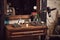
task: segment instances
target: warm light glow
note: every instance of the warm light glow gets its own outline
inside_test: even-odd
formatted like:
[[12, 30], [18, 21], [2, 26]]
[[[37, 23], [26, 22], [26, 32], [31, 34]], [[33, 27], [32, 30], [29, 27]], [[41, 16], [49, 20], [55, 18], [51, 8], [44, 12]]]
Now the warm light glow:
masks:
[[41, 21], [42, 25], [44, 22], [45, 21]]
[[28, 24], [26, 24], [26, 27], [28, 27]]
[[34, 6], [33, 9], [37, 9], [37, 6]]

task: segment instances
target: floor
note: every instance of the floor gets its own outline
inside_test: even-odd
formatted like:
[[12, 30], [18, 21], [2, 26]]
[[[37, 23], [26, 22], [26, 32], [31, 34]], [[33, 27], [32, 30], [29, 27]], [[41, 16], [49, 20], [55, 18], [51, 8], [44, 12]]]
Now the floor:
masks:
[[60, 37], [50, 37], [50, 39], [48, 40], [60, 40]]

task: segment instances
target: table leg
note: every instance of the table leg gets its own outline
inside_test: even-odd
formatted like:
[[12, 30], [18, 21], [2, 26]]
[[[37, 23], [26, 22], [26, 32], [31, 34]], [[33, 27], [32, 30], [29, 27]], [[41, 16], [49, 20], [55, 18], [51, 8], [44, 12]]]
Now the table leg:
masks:
[[46, 40], [46, 35], [42, 35], [41, 38], [41, 40]]
[[39, 34], [38, 39], [41, 40], [41, 36]]

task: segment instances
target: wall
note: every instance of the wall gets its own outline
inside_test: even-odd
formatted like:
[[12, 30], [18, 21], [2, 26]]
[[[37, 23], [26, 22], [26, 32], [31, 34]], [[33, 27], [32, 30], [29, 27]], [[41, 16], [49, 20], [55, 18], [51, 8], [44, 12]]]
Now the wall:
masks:
[[58, 14], [60, 15], [60, 11], [59, 13], [60, 9], [60, 0], [47, 0], [47, 7], [50, 7], [51, 9], [54, 8], [58, 8], [56, 10], [52, 11], [51, 11], [50, 15], [51, 13], [51, 17], [48, 17], [48, 13], [47, 16], [47, 25], [49, 29], [50, 34], [51, 34], [54, 27], [55, 21]]

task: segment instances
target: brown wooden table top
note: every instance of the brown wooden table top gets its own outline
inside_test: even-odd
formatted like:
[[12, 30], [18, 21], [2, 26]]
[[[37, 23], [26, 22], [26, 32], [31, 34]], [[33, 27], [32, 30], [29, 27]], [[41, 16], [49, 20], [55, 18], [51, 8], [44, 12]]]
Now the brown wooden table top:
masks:
[[14, 27], [11, 25], [6, 25], [6, 29], [9, 30], [27, 30], [38, 29], [47, 29], [47, 26], [35, 26], [29, 25], [27, 28], [26, 25], [22, 25], [22, 27]]

